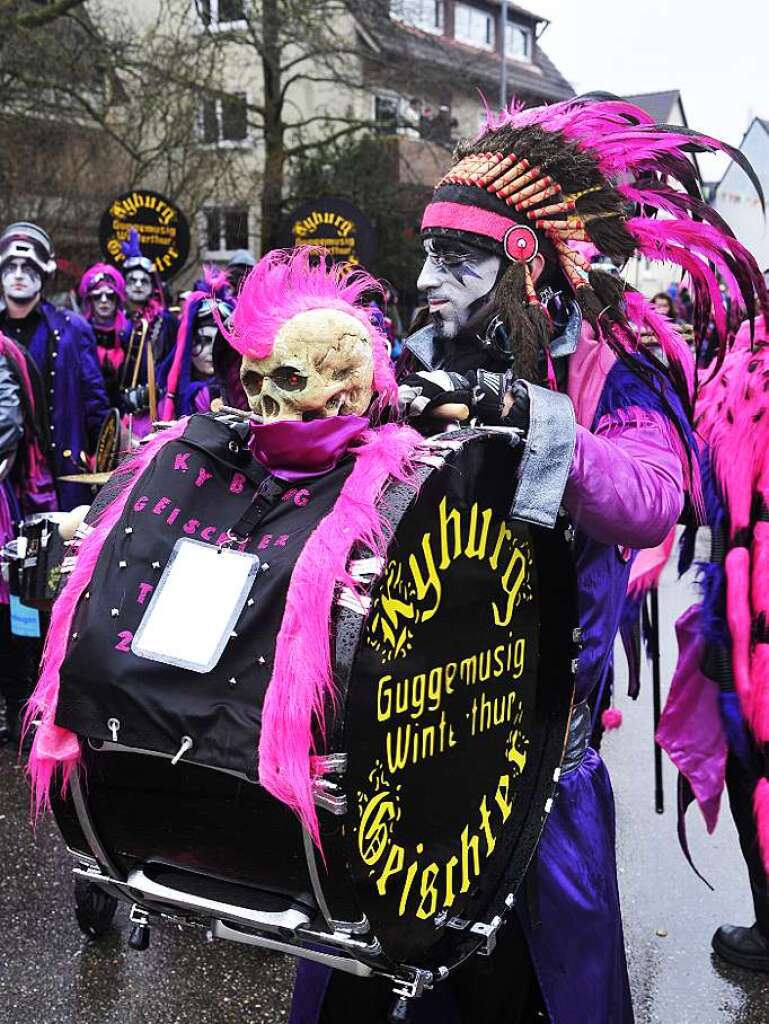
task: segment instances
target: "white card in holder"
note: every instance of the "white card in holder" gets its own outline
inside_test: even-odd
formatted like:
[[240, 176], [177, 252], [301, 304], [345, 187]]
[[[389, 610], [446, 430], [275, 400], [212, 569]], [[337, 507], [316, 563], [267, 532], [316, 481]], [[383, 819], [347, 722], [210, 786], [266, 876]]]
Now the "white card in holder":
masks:
[[202, 673], [210, 672], [219, 660], [249, 595], [260, 565], [258, 556], [240, 551], [217, 547], [197, 540], [183, 538], [177, 541], [131, 643], [131, 651], [137, 656]]

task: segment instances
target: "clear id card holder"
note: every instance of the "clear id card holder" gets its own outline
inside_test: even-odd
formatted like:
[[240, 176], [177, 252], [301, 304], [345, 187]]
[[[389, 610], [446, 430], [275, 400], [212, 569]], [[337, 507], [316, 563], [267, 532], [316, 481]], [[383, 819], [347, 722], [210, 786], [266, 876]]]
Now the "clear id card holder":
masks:
[[177, 541], [131, 643], [131, 650], [136, 656], [206, 674], [218, 663], [251, 590], [260, 565], [259, 556], [183, 537]]

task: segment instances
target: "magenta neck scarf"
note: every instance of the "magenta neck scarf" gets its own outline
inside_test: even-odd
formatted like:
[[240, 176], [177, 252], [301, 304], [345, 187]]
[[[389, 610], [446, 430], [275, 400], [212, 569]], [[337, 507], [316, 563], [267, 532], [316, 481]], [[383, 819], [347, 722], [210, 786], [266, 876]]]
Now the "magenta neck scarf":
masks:
[[252, 424], [249, 446], [256, 459], [276, 477], [288, 481], [320, 475], [331, 470], [347, 452], [351, 443], [371, 426], [367, 418], [351, 415], [306, 421], [287, 420], [264, 424]]

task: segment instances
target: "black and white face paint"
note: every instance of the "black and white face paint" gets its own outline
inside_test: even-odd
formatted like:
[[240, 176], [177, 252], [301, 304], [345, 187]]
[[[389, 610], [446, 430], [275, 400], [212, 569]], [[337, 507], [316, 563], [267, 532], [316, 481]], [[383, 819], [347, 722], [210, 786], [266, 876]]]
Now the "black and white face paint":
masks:
[[101, 286], [88, 293], [88, 298], [92, 311], [93, 322], [98, 325], [110, 325], [114, 320], [118, 302], [117, 293], [111, 288], [107, 286]]
[[430, 313], [434, 320], [438, 336], [448, 339], [456, 338], [463, 331], [480, 323], [491, 310], [494, 289], [502, 261], [501, 257], [459, 241], [448, 239], [428, 238], [424, 244], [426, 259], [417, 283], [417, 288], [426, 294]]
[[21, 303], [29, 302], [38, 296], [42, 288], [42, 278], [40, 272], [31, 261], [17, 257], [12, 257], [3, 264], [1, 276], [2, 288], [5, 299]]
[[139, 268], [135, 268], [127, 272], [125, 279], [126, 281], [126, 294], [129, 300], [136, 304], [142, 304], [150, 298], [153, 286], [151, 277], [146, 271]]
[[191, 350], [191, 360], [195, 371], [199, 378], [211, 377], [214, 373], [213, 354], [213, 347], [217, 332], [217, 326], [213, 324], [199, 327], [195, 330]]

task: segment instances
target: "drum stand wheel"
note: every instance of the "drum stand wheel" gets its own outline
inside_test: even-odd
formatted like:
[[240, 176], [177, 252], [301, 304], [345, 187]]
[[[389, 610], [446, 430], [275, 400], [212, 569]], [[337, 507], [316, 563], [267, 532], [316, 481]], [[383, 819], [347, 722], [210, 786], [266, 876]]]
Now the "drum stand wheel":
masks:
[[98, 939], [104, 936], [110, 928], [118, 906], [118, 899], [106, 892], [101, 887], [81, 878], [75, 878], [74, 892], [77, 922], [82, 932], [92, 939]]

